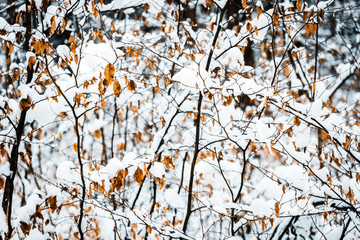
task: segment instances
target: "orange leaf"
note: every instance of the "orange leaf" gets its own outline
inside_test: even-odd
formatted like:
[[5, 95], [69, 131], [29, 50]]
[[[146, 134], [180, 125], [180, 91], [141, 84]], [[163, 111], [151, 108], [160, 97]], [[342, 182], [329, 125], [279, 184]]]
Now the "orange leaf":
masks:
[[98, 29], [95, 34], [96, 34], [97, 37], [100, 42], [102, 42], [103, 38], [103, 34], [102, 34], [101, 30]]
[[214, 26], [217, 24], [215, 22], [211, 22], [210, 26], [210, 30], [213, 31], [214, 30]]
[[296, 5], [297, 10], [300, 11], [302, 10], [302, 0], [297, 0]]
[[119, 81], [115, 80], [113, 87], [113, 91], [115, 95], [115, 96], [119, 96], [121, 92], [121, 87]]
[[130, 90], [131, 91], [135, 91], [136, 87], [137, 87], [136, 83], [132, 80], [131, 79], [127, 87], [129, 91]]
[[77, 143], [74, 143], [73, 146], [74, 151], [77, 152]]
[[28, 65], [30, 69], [33, 69], [34, 64], [35, 66], [36, 60], [35, 56], [30, 56], [28, 60]]
[[31, 100], [29, 96], [25, 99], [26, 98], [24, 98], [20, 100], [19, 105], [20, 110], [22, 111], [29, 108], [31, 105]]
[[287, 77], [288, 77], [290, 73], [290, 69], [288, 65], [286, 65], [284, 69], [286, 76]]
[[169, 169], [175, 169], [175, 166], [172, 161], [172, 158], [168, 156], [165, 156], [164, 158], [164, 162], [165, 166]]
[[274, 219], [272, 218], [269, 219], [271, 226], [272, 227], [273, 227]]
[[261, 45], [261, 52], [264, 52], [265, 45], [265, 41], [263, 41]]
[[0, 189], [4, 189], [3, 188], [5, 184], [5, 182], [3, 178], [1, 176], [0, 178]]
[[31, 228], [31, 224], [28, 224], [22, 221], [20, 223], [20, 227], [25, 236], [27, 236], [30, 232]]
[[49, 29], [50, 34], [54, 33], [56, 28], [56, 23], [55, 16], [54, 16], [52, 17], [51, 17], [50, 21], [51, 25], [50, 30]]
[[104, 73], [105, 77], [105, 79], [109, 81], [110, 84], [114, 79], [115, 73], [115, 67], [110, 63], [106, 65]]
[[245, 8], [246, 10], [247, 0], [242, 0], [241, 3], [241, 4], [244, 10]]
[[99, 129], [95, 131], [94, 130], [94, 134], [95, 138], [100, 139], [102, 135], [100, 130]]
[[140, 186], [144, 178], [143, 172], [138, 166], [134, 174], [133, 175], [136, 181]]
[[236, 36], [237, 35], [240, 33], [242, 26], [241, 25], [237, 25], [235, 29]]
[[149, 4], [145, 3], [147, 4], [144, 4], [144, 8], [147, 12], [150, 8]]
[[327, 220], [328, 214], [328, 212], [324, 212], [323, 214], [324, 220]]
[[276, 11], [273, 15], [274, 26], [277, 27], [279, 24], [279, 18], [280, 18], [278, 13]]
[[300, 121], [300, 120], [296, 115], [294, 119], [294, 124], [297, 126], [299, 126], [301, 122]]
[[52, 212], [53, 214], [55, 210], [56, 210], [57, 206], [57, 201], [56, 196], [51, 196], [53, 197], [49, 197], [47, 200], [50, 206], [50, 208]]
[[344, 145], [344, 148], [347, 149], [349, 148], [350, 144], [350, 140], [351, 140], [350, 136], [346, 135], [346, 141]]
[[261, 16], [262, 11], [260, 7], [257, 7], [257, 20], [259, 20], [260, 14]]
[[14, 49], [14, 45], [10, 42], [8, 43], [9, 47], [9, 54], [11, 54], [12, 53]]
[[157, 16], [156, 17], [157, 20], [160, 20], [162, 15], [161, 12], [158, 12]]
[[279, 203], [276, 202], [275, 205], [275, 213], [278, 218], [280, 215], [280, 211], [279, 213], [280, 210]]

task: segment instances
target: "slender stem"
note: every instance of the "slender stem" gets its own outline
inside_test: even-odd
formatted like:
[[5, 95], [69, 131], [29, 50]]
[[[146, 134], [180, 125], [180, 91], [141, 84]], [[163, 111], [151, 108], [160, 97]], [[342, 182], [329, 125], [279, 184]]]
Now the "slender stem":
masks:
[[[188, 193], [187, 208], [186, 215], [184, 221], [183, 227], [182, 229], [185, 234], [186, 232], [191, 213], [194, 212], [190, 209], [192, 209], [192, 204], [193, 184], [194, 178], [195, 166], [199, 152], [200, 133], [201, 123], [201, 112], [203, 96], [203, 95], [200, 89], [199, 94], [199, 96], [197, 110], [198, 110], [197, 115], [195, 121], [196, 132], [195, 137], [195, 144], [194, 142], [195, 148], [193, 158], [191, 163], [190, 176]], [[222, 27], [221, 26], [222, 20], [226, 10], [229, 5], [230, 1], [227, 1], [224, 7], [221, 11], [218, 23], [216, 32], [213, 40], [211, 49], [208, 57], [206, 66], [205, 71], [209, 71], [210, 66], [212, 58], [218, 37]]]
[[[18, 164], [18, 154], [22, 136], [24, 131], [26, 119], [27, 112], [30, 108], [28, 106], [21, 111], [20, 118], [18, 124], [16, 128], [16, 139], [12, 148], [10, 157], [9, 161], [10, 165], [10, 175], [6, 176], [4, 192], [3, 196], [2, 205], [5, 215], [6, 213], [7, 219], [8, 231], [5, 237], [6, 239], [10, 239], [12, 235], [13, 230], [11, 222], [12, 214], [12, 206], [14, 189], [14, 185], [15, 177], [17, 172]], [[32, 26], [31, 17], [31, 12], [27, 9], [30, 4], [29, 0], [26, 0], [26, 28], [24, 48], [27, 52], [29, 49], [29, 44], [31, 36], [31, 30]], [[29, 66], [27, 68], [27, 77], [26, 84], [29, 84], [32, 80], [34, 72], [34, 68]]]
[[315, 62], [314, 77], [312, 91], [311, 101], [312, 103], [315, 99], [315, 86], [317, 78], [318, 66], [317, 68], [318, 62], [318, 53], [319, 49], [318, 44], [318, 32], [319, 23], [318, 25], [319, 17], [317, 13], [316, 31], [316, 35], [315, 52]]

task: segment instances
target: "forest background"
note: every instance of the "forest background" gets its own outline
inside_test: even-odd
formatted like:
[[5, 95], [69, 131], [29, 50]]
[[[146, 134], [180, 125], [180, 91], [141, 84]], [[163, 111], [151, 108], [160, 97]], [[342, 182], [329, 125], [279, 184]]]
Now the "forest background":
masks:
[[360, 237], [359, 223], [360, 175], [359, 68], [360, 12], [357, 0], [335, 1], [303, 0], [165, 0], [1, 0], [0, 5], [0, 85], [0, 239], [307, 239], [356, 239]]

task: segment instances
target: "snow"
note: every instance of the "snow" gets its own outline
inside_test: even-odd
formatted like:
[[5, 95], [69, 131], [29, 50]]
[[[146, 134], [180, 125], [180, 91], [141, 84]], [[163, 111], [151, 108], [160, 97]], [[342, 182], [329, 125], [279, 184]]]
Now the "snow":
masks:
[[27, 115], [28, 122], [32, 122], [34, 119], [39, 125], [40, 126], [44, 126], [54, 121], [57, 115], [57, 114], [53, 109], [51, 106], [53, 105], [46, 100], [45, 100], [37, 103], [36, 103], [34, 108], [29, 110], [28, 113], [28, 117]]
[[171, 189], [167, 189], [164, 194], [165, 200], [170, 206], [176, 209], [180, 209], [185, 207], [185, 203], [181, 197], [180, 198], [176, 191], [177, 190]]
[[[55, 16], [56, 27], [62, 26], [65, 14], [69, 16], [66, 31], [71, 33], [78, 45], [74, 51], [65, 40], [57, 39], [54, 53], [45, 52], [49, 64], [45, 66], [45, 56], [32, 50], [24, 52], [15, 37], [26, 33], [21, 18], [18, 24], [10, 25], [0, 16], [1, 40], [14, 42], [14, 49], [8, 66], [4, 51], [0, 53], [1, 75], [13, 77], [15, 69], [20, 71], [20, 78], [0, 91], [1, 182], [11, 173], [6, 155], [10, 155], [17, 133], [10, 122], [17, 126], [20, 120], [19, 100], [30, 97], [33, 105], [27, 112], [24, 130], [19, 152], [31, 154], [32, 166], [35, 174], [29, 174], [21, 156], [15, 180], [12, 223], [14, 228], [14, 239], [45, 239], [52, 233], [65, 240], [76, 235], [82, 184], [77, 154], [73, 148], [75, 139], [73, 110], [78, 117], [81, 140], [81, 153], [86, 187], [85, 212], [81, 229], [91, 238], [113, 239], [115, 227], [119, 237], [144, 238], [147, 224], [153, 228], [147, 239], [167, 237], [190, 239], [237, 239], [230, 236], [232, 211], [241, 219], [233, 225], [235, 230], [245, 225], [244, 238], [251, 239], [257, 236], [276, 239], [284, 232], [283, 238], [293, 239], [293, 231], [284, 231], [291, 217], [301, 215], [293, 224], [297, 236], [310, 236], [310, 231], [315, 231], [314, 239], [322, 238], [320, 231], [329, 239], [338, 239], [349, 216], [353, 218], [346, 237], [360, 237], [355, 227], [357, 216], [352, 210], [338, 211], [333, 206], [359, 205], [360, 191], [358, 180], [359, 164], [348, 155], [348, 150], [360, 159], [357, 151], [360, 129], [358, 122], [358, 102], [360, 98], [354, 78], [357, 74], [356, 51], [350, 51], [360, 36], [348, 30], [343, 37], [343, 26], [354, 28], [358, 16], [349, 5], [346, 11], [338, 12], [345, 7], [341, 1], [323, 0], [314, 5], [303, 2], [305, 10], [324, 10], [324, 25], [319, 30], [319, 62], [315, 93], [307, 86], [313, 84], [314, 38], [304, 36], [301, 16], [293, 13], [295, 1], [287, 0], [277, 3], [276, 8], [281, 10], [277, 33], [287, 33], [276, 35], [276, 56], [273, 56], [271, 40], [274, 6], [265, 12], [262, 0], [252, 2], [257, 6], [224, 17], [218, 38], [214, 39], [215, 32], [208, 29], [210, 23], [219, 21], [219, 13], [227, 0], [213, 0], [219, 5], [204, 9], [205, 0], [188, 2], [186, 10], [176, 1], [113, 0], [101, 5], [100, 1], [50, 1], [46, 9], [41, 0], [34, 0], [35, 7], [41, 8], [44, 19], [34, 23], [31, 41], [38, 40], [53, 43], [55, 39], [47, 31]], [[109, 63], [115, 67], [114, 77], [121, 85], [121, 96], [114, 96], [112, 82], [103, 94], [104, 69]], [[190, 218], [187, 230], [188, 237], [181, 234], [188, 203], [190, 177], [194, 177]], [[22, 234], [20, 222], [32, 223], [38, 205], [45, 221], [35, 220], [29, 236]], [[295, 51], [302, 55], [291, 66], [291, 74], [286, 77], [283, 68], [290, 60], [285, 50]], [[27, 65], [31, 57], [37, 58], [36, 71], [31, 82], [26, 85]], [[121, 169], [126, 171], [125, 186], [117, 191], [113, 189], [114, 179]], [[179, 12], [194, 8], [193, 12], [197, 16], [195, 26], [190, 23], [191, 17], [177, 19]], [[203, 94], [201, 123], [198, 129], [195, 123], [199, 93]], [[190, 172], [194, 153], [194, 141], [199, 129], [199, 154], [195, 160], [194, 174]], [[242, 51], [251, 41], [255, 66], [247, 66], [247, 51]], [[146, 176], [142, 185], [135, 179], [134, 173], [139, 167]], [[52, 212], [47, 201], [50, 197], [56, 197], [56, 205], [61, 207]], [[84, 94], [83, 105], [74, 105], [75, 94]], [[166, 168], [163, 156], [171, 157], [175, 168]], [[333, 13], [336, 18], [335, 35], [328, 23]], [[56, 83], [63, 92], [61, 97], [49, 76], [48, 70], [56, 79]], [[136, 91], [131, 91], [127, 86], [129, 79], [137, 83]], [[322, 212], [336, 210], [337, 216], [330, 214], [325, 222]], [[103, 42], [99, 41], [94, 34], [100, 28], [103, 32]], [[101, 128], [104, 142], [94, 136], [94, 132]], [[276, 218], [275, 203], [279, 203], [281, 218]], [[0, 210], [0, 222], [6, 222], [6, 214]], [[262, 231], [261, 220], [264, 216], [267, 231]], [[25, 4], [17, 6], [16, 13], [25, 10]], [[294, 116], [300, 117], [301, 125], [294, 124]], [[241, 188], [241, 200], [233, 201]], [[156, 181], [156, 204], [154, 205], [154, 181]], [[271, 82], [278, 69], [276, 85]], [[274, 219], [274, 226], [270, 229], [269, 217]], [[133, 57], [131, 51], [137, 52], [140, 61]], [[0, 223], [0, 231], [6, 231], [6, 225]], [[100, 11], [98, 17], [92, 16], [96, 8]], [[252, 34], [246, 27], [249, 22], [252, 26]], [[256, 7], [261, 8], [263, 12], [258, 16]], [[327, 202], [314, 207], [313, 202]], [[351, 142], [348, 148], [344, 143], [350, 138]], [[324, 131], [319, 135], [318, 128], [325, 127]], [[331, 105], [329, 99], [336, 89]], [[265, 51], [260, 51], [264, 39]], [[64, 111], [68, 116], [57, 116]], [[151, 7], [145, 10], [145, 2]], [[25, 206], [22, 201], [22, 195], [26, 200]], [[75, 64], [75, 53], [79, 58]], [[221, 150], [222, 158], [218, 161]]]
[[4, 18], [0, 17], [0, 29], [5, 29], [5, 31], [7, 27], [10, 26]]
[[29, 196], [26, 202], [26, 205], [17, 209], [17, 211], [15, 215], [15, 221], [19, 223], [20, 222], [22, 221], [26, 223], [29, 222], [30, 218], [30, 216], [34, 214], [36, 209], [36, 206], [42, 203], [43, 201], [43, 200], [38, 194], [34, 193], [33, 194]]
[[250, 22], [254, 30], [256, 26], [258, 29], [258, 34], [254, 33], [253, 34], [253, 38], [256, 42], [260, 42], [263, 41], [267, 33], [268, 29], [270, 25], [270, 21], [268, 15], [263, 13], [257, 18], [255, 18]]
[[266, 201], [263, 199], [257, 198], [259, 199], [254, 199], [251, 203], [249, 207], [246, 207], [247, 210], [250, 211], [256, 216], [263, 217], [261, 216], [269, 217], [273, 214], [274, 214], [274, 206], [275, 202], [272, 200]]
[[224, 8], [225, 5], [228, 0], [215, 0], [215, 2], [220, 8]]
[[35, 0], [34, 2], [37, 9], [40, 9], [43, 5], [43, 1], [41, 0]]
[[10, 164], [7, 160], [6, 162], [1, 164], [0, 167], [0, 174], [4, 175], [5, 176], [9, 176], [10, 174]]
[[106, 166], [106, 169], [108, 174], [110, 178], [112, 178], [116, 177], [119, 171], [124, 169], [125, 167], [123, 163], [117, 158], [111, 158]]
[[59, 45], [56, 50], [58, 55], [65, 60], [65, 59], [69, 59], [71, 58], [70, 55], [70, 50], [68, 46], [64, 45]]
[[143, 0], [115, 0], [108, 4], [104, 4], [103, 8], [102, 6], [101, 9], [103, 11], [118, 10], [120, 9], [129, 8], [132, 6], [137, 6], [142, 4], [146, 2]]
[[162, 163], [158, 162], [154, 162], [154, 165], [151, 169], [150, 167], [150, 172], [154, 177], [163, 178], [164, 175], [165, 177], [165, 169]]
[[205, 88], [209, 89], [209, 87], [213, 85], [213, 81], [211, 80], [209, 75], [207, 71], [202, 67], [195, 63], [192, 64], [181, 69], [178, 73], [174, 75], [173, 80], [178, 82], [183, 86], [190, 89], [191, 92], [198, 92], [199, 90], [204, 93]]
[[39, 230], [35, 228], [36, 229], [32, 229], [29, 234], [30, 235], [26, 236], [25, 240], [41, 240], [45, 239], [43, 240], [47, 239]]
[[1, 208], [0, 211], [0, 223], [3, 223], [1, 224], [0, 225], [0, 234], [1, 232], [5, 232], [7, 231], [7, 227], [5, 223], [6, 223], [6, 216], [3, 210], [3, 208]]
[[56, 173], [56, 177], [60, 180], [65, 180], [65, 182], [72, 183], [81, 183], [80, 175], [79, 174], [76, 170], [77, 169], [72, 161], [63, 161], [58, 165]]
[[330, 0], [326, 1], [322, 1], [318, 2], [317, 7], [319, 9], [323, 10], [327, 8], [329, 6], [335, 1], [333, 0]]
[[279, 177], [280, 180], [285, 181], [285, 183], [296, 188], [300, 189], [304, 191], [308, 190], [308, 184], [309, 180], [307, 176], [303, 167], [292, 164], [294, 165], [286, 166], [282, 166], [275, 169], [274, 174], [275, 176]]

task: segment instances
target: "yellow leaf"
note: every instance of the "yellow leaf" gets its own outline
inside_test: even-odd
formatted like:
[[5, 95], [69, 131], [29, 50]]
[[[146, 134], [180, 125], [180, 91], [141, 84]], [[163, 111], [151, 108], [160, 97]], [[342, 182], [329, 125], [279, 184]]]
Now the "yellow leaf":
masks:
[[276, 202], [275, 205], [275, 213], [278, 218], [280, 215], [280, 211], [279, 213], [280, 210], [279, 203]]
[[152, 230], [151, 226], [148, 225], [146, 230], [148, 234], [149, 232], [149, 235], [152, 231]]

